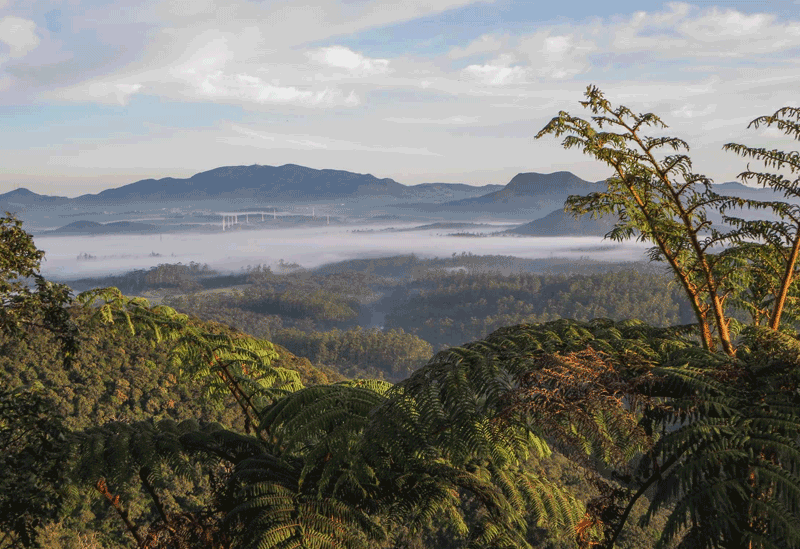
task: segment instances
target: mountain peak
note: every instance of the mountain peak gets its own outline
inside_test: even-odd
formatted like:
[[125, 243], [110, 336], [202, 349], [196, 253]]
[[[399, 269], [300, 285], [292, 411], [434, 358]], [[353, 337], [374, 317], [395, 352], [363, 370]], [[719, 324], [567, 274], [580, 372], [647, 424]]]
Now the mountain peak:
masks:
[[582, 179], [567, 170], [550, 173], [528, 172], [516, 174], [500, 193], [504, 195], [525, 196], [532, 196], [556, 193], [577, 194], [583, 194], [592, 190], [595, 184]]
[[402, 196], [405, 187], [391, 179], [378, 179], [371, 175], [360, 174], [339, 170], [326, 169], [322, 170], [291, 164], [272, 166], [254, 164], [249, 166], [224, 166], [198, 173], [186, 179], [177, 178], [151, 179], [143, 180], [117, 188], [105, 190], [98, 194], [79, 197], [82, 201], [104, 201], [186, 199], [198, 200], [207, 199], [250, 199], [261, 201], [336, 199], [347, 197], [385, 195]]
[[35, 193], [24, 187], [21, 187], [6, 193], [0, 195], [0, 199], [7, 198], [14, 198], [40, 196], [42, 196]]
[[56, 196], [41, 195], [22, 187], [21, 187], [11, 191], [0, 195], [0, 202], [14, 202], [20, 204], [25, 204], [46, 203], [50, 204], [70, 200], [64, 197]]

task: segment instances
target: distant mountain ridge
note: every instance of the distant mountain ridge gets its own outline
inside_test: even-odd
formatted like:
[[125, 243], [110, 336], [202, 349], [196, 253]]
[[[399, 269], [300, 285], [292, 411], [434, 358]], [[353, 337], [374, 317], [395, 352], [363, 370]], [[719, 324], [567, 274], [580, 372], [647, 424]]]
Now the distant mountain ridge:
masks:
[[[565, 212], [563, 205], [544, 216], [502, 232], [530, 236], [604, 236], [612, 230], [617, 217], [609, 215], [594, 219], [589, 214], [577, 217]], [[501, 202], [510, 202], [508, 197], [531, 196], [547, 192], [543, 187], [542, 174], [520, 174], [517, 185], [512, 187], [511, 183], [499, 193], [495, 193], [495, 197], [505, 196], [505, 199], [496, 198]], [[727, 182], [719, 184], [712, 184], [712, 189], [719, 194], [766, 200], [771, 198], [764, 189], [749, 187], [737, 182]], [[586, 194], [591, 191], [581, 190], [579, 182], [562, 174], [573, 175], [568, 172], [557, 172], [553, 180], [563, 185], [568, 194]], [[604, 187], [601, 181], [589, 186]], [[535, 177], [519, 178], [526, 175]]]
[[[586, 181], [567, 171], [548, 173], [529, 172], [517, 174], [505, 185], [487, 185], [480, 187], [456, 183], [426, 183], [407, 186], [392, 179], [340, 170], [325, 169], [321, 170], [290, 164], [281, 166], [226, 166], [198, 173], [188, 178], [145, 179], [95, 194], [86, 194], [73, 199], [65, 197], [41, 195], [22, 188], [0, 195], [0, 210], [68, 204], [85, 206], [142, 202], [225, 199], [250, 199], [260, 202], [288, 202], [368, 198], [387, 199], [399, 207], [435, 211], [503, 213], [516, 212], [524, 215], [535, 211], [544, 213], [561, 207], [570, 194], [584, 194], [604, 188], [604, 183]], [[751, 198], [763, 193], [763, 189], [747, 187], [735, 181], [714, 185], [715, 190], [724, 194], [744, 195]]]
[[226, 166], [198, 173], [188, 178], [175, 178], [145, 179], [94, 194], [85, 194], [73, 199], [65, 197], [52, 197], [35, 193], [23, 188], [0, 195], [0, 206], [4, 204], [26, 206], [72, 202], [78, 205], [95, 205], [134, 202], [227, 199], [253, 199], [259, 201], [298, 201], [353, 198], [387, 197], [393, 200], [419, 200], [439, 202], [483, 194], [501, 189], [502, 185], [473, 186], [461, 183], [425, 183], [414, 185], [403, 185], [390, 178], [378, 178], [370, 174], [363, 174], [340, 170], [324, 169], [320, 170], [292, 164], [279, 166], [252, 165], [248, 166]]
[[160, 231], [157, 226], [152, 224], [127, 221], [122, 221], [106, 223], [101, 223], [85, 220], [79, 220], [51, 231], [47, 231], [45, 234], [61, 235], [72, 234], [108, 234], [121, 233], [142, 232], [149, 233]]
[[409, 186], [403, 196], [403, 199], [428, 201], [439, 203], [474, 197], [501, 190], [504, 186], [503, 185], [489, 184], [478, 187], [465, 184], [453, 183], [425, 183]]
[[548, 211], [562, 206], [568, 196], [574, 194], [585, 194], [603, 189], [604, 183], [586, 181], [567, 171], [548, 173], [529, 172], [517, 174], [507, 185], [496, 191], [481, 196], [452, 201], [441, 204], [442, 209], [453, 211], [471, 210], [498, 213], [510, 213], [528, 211]]
[[71, 199], [67, 197], [42, 195], [31, 191], [26, 188], [19, 188], [0, 195], [0, 204], [4, 203], [11, 204], [27, 205], [44, 203], [55, 204], [69, 202]]
[[384, 195], [402, 196], [406, 187], [389, 178], [379, 179], [369, 174], [360, 174], [339, 170], [318, 170], [292, 164], [277, 167], [259, 165], [222, 167], [199, 173], [185, 179], [176, 178], [146, 179], [95, 194], [83, 195], [74, 199], [79, 202], [109, 202], [165, 200], [197, 200], [226, 198], [268, 200], [284, 200], [333, 199], [345, 197]]

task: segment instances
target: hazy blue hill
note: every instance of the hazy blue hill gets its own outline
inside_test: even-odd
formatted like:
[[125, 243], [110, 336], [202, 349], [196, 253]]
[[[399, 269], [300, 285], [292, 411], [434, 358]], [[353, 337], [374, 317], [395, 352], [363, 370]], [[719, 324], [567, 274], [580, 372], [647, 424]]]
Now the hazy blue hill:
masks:
[[535, 236], [604, 236], [614, 227], [614, 221], [611, 217], [607, 216], [598, 219], [594, 219], [587, 215], [576, 219], [562, 209], [558, 209], [543, 217], [505, 231], [507, 233]]
[[65, 232], [88, 231], [92, 231], [100, 228], [104, 225], [97, 222], [85, 220], [79, 220], [54, 230], [51, 232]]
[[588, 182], [567, 171], [560, 171], [548, 174], [533, 172], [517, 174], [505, 187], [496, 193], [495, 200], [506, 201], [513, 200], [517, 198], [531, 196], [535, 197], [556, 194], [564, 194], [568, 195], [577, 194], [585, 194], [601, 189], [601, 182]]
[[[604, 236], [614, 227], [614, 220], [608, 216], [595, 220], [588, 215], [576, 218], [565, 212], [561, 207], [544, 216], [520, 226], [503, 231], [507, 233], [536, 236]], [[537, 177], [523, 178], [519, 176], [535, 175], [539, 176], [543, 174], [520, 174], [502, 191], [494, 196], [504, 195], [499, 201], [509, 200], [513, 197], [535, 196], [547, 192], [544, 187], [553, 183], [545, 178]], [[714, 192], [724, 195], [771, 200], [778, 198], [771, 191], [747, 186], [737, 182], [727, 182], [712, 185]], [[602, 187], [602, 182], [590, 183], [580, 180], [568, 172], [558, 172], [550, 176], [561, 176], [557, 181], [571, 194], [585, 194]], [[582, 188], [582, 184], [594, 189]], [[516, 179], [517, 183], [512, 187]]]
[[19, 205], [52, 205], [69, 202], [69, 198], [58, 196], [51, 196], [38, 194], [25, 188], [19, 188], [12, 191], [0, 195], [0, 204]]
[[[224, 208], [226, 204], [238, 201], [246, 202], [257, 208], [259, 204], [281, 202], [303, 202], [313, 200], [347, 201], [352, 204], [359, 204], [362, 210], [387, 206], [416, 211], [427, 216], [431, 214], [458, 215], [478, 213], [530, 219], [561, 207], [570, 194], [584, 194], [603, 188], [603, 182], [587, 182], [567, 171], [548, 173], [529, 172], [517, 174], [506, 186], [494, 185], [475, 186], [457, 183], [426, 183], [409, 186], [403, 185], [392, 179], [340, 170], [319, 170], [293, 164], [280, 166], [228, 166], [201, 172], [185, 179], [176, 178], [146, 179], [94, 194], [87, 194], [74, 199], [58, 196], [47, 196], [22, 188], [0, 195], [0, 211], [47, 213], [59, 207], [90, 211], [93, 207], [121, 206], [136, 202], [150, 203], [156, 206], [176, 207], [187, 201], [217, 203], [213, 208]], [[746, 186], [736, 182], [713, 184], [713, 189], [721, 194], [768, 200], [782, 199], [782, 193], [773, 193], [761, 188]], [[44, 226], [52, 226], [52, 222], [39, 219], [37, 223]]]
[[736, 193], [737, 192], [746, 192], [759, 191], [760, 189], [747, 186], [742, 184], [738, 182], [726, 182], [722, 183], [718, 183], [712, 184], [712, 189], [717, 192], [724, 191]]
[[500, 213], [512, 213], [522, 211], [543, 210], [548, 211], [561, 206], [568, 196], [572, 194], [585, 194], [602, 189], [602, 183], [593, 183], [581, 179], [570, 172], [562, 171], [548, 174], [532, 172], [518, 174], [506, 185], [501, 189], [481, 196], [446, 202], [440, 205], [443, 210], [495, 212]]
[[493, 192], [504, 188], [504, 185], [489, 184], [480, 186], [476, 186], [459, 183], [444, 183], [439, 182], [435, 183], [425, 183], [407, 186], [411, 190], [427, 190], [431, 189], [435, 190], [468, 192], [484, 191], [484, 193]]
[[473, 228], [484, 229], [492, 225], [466, 222], [438, 222], [436, 223], [432, 223], [409, 228], [397, 229], [398, 232], [409, 232], [425, 230], [429, 230], [442, 229], [446, 230], [457, 229], [464, 229]]
[[722, 195], [735, 196], [743, 198], [766, 200], [784, 200], [783, 193], [772, 191], [771, 189], [758, 186], [755, 187], [742, 184], [738, 182], [724, 182], [726, 183], [712, 184], [712, 190], [717, 193]]
[[152, 224], [124, 221], [103, 224], [93, 221], [81, 220], [76, 221], [47, 233], [55, 235], [60, 234], [106, 234], [136, 232], [155, 232], [160, 230], [157, 226]]
[[279, 167], [258, 165], [222, 167], [199, 173], [187, 179], [168, 178], [143, 180], [93, 195], [84, 195], [76, 199], [82, 202], [116, 203], [126, 201], [185, 200], [195, 200], [228, 198], [295, 201], [313, 199], [335, 199], [348, 197], [384, 195], [399, 197], [403, 195], [406, 187], [391, 179], [379, 179], [370, 174], [360, 174], [339, 170], [319, 170], [291, 164], [287, 164]]
[[453, 183], [424, 183], [407, 187], [403, 198], [408, 200], [434, 202], [447, 202], [480, 196], [502, 189], [505, 186], [492, 184], [480, 186], [474, 186], [465, 184]]

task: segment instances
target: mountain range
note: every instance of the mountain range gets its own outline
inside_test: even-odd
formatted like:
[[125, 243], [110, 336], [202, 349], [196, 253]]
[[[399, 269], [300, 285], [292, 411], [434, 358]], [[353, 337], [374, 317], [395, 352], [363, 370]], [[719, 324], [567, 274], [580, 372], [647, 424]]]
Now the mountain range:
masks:
[[[588, 182], [565, 170], [548, 174], [533, 172], [517, 174], [507, 185], [492, 185], [476, 186], [453, 183], [430, 183], [408, 186], [389, 178], [380, 179], [372, 175], [327, 169], [319, 170], [292, 164], [277, 167], [260, 165], [222, 167], [198, 173], [188, 178], [145, 179], [95, 194], [87, 194], [71, 199], [66, 197], [41, 195], [22, 188], [0, 195], [0, 206], [46, 206], [63, 204], [86, 205], [121, 204], [128, 202], [198, 201], [216, 199], [248, 199], [258, 202], [306, 202], [310, 200], [332, 200], [380, 197], [410, 209], [427, 203], [428, 208], [451, 211], [480, 211], [493, 212], [523, 210], [551, 210], [560, 206], [569, 194], [583, 194], [602, 189], [602, 182]], [[762, 191], [733, 182], [714, 186], [725, 194], [757, 194]]]
[[70, 202], [72, 199], [66, 197], [42, 195], [33, 192], [25, 188], [19, 188], [4, 194], [0, 195], [0, 205], [20, 206], [41, 205], [55, 205]]
[[453, 211], [466, 210], [475, 211], [512, 213], [526, 211], [550, 211], [556, 208], [561, 208], [567, 197], [574, 194], [586, 194], [603, 189], [603, 182], [588, 182], [567, 171], [560, 171], [548, 174], [534, 172], [520, 173], [513, 177], [509, 183], [501, 189], [479, 196], [446, 202], [440, 205], [441, 209]]
[[73, 222], [58, 229], [46, 232], [45, 234], [61, 235], [72, 234], [100, 234], [129, 233], [134, 232], [151, 233], [157, 230], [157, 226], [152, 224], [123, 221], [107, 223], [103, 224], [92, 221], [86, 221], [82, 220]]
[[370, 174], [359, 174], [347, 171], [326, 169], [318, 170], [292, 164], [287, 164], [279, 167], [258, 165], [222, 167], [199, 173], [187, 179], [168, 178], [143, 180], [99, 193], [79, 196], [74, 200], [84, 203], [137, 201], [191, 200], [234, 198], [239, 199], [253, 199], [257, 201], [272, 201], [276, 200], [299, 201], [348, 198], [378, 195], [400, 197], [404, 195], [406, 187], [389, 178], [379, 179]]
[[[86, 194], [75, 198], [41, 195], [25, 189], [19, 189], [0, 195], [0, 211], [38, 211], [48, 215], [57, 209], [62, 211], [57, 217], [74, 217], [82, 214], [73, 211], [101, 206], [124, 206], [130, 203], [151, 203], [145, 209], [177, 202], [208, 203], [209, 208], [217, 208], [228, 200], [253, 204], [298, 203], [313, 201], [347, 202], [374, 216], [375, 211], [399, 220], [410, 214], [457, 221], [465, 216], [500, 217], [534, 220], [509, 231], [521, 235], [605, 235], [613, 225], [613, 220], [582, 218], [577, 220], [562, 211], [567, 196], [599, 191], [605, 188], [604, 181], [589, 182], [567, 171], [548, 173], [529, 172], [516, 174], [506, 185], [475, 186], [455, 183], [430, 183], [408, 186], [391, 179], [339, 170], [315, 169], [292, 164], [280, 166], [229, 166], [198, 173], [188, 178], [146, 179], [95, 194]], [[112, 224], [81, 221], [60, 227], [57, 232], [63, 234], [151, 231], [152, 225], [131, 222]], [[749, 198], [777, 198], [771, 192], [734, 182], [713, 185], [717, 193]]]
[[372, 175], [326, 169], [321, 170], [290, 164], [277, 167], [257, 165], [222, 167], [199, 173], [185, 179], [177, 178], [145, 179], [119, 187], [105, 190], [95, 194], [87, 194], [74, 198], [41, 195], [22, 188], [0, 195], [0, 206], [45, 206], [70, 203], [81, 206], [118, 205], [128, 202], [196, 201], [235, 199], [253, 200], [258, 203], [271, 202], [306, 202], [312, 200], [336, 200], [378, 197], [395, 201], [421, 201], [429, 203], [439, 203], [488, 193], [503, 189], [502, 185], [477, 186], [455, 183], [426, 183], [408, 186], [389, 178], [380, 179]]

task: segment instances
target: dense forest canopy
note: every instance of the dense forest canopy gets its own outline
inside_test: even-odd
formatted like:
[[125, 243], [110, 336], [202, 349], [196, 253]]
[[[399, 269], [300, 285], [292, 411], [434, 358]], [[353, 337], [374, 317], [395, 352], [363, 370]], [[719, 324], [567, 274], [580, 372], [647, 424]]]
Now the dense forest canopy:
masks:
[[[524, 260], [507, 256], [480, 256], [461, 254], [446, 258], [423, 258], [403, 256], [359, 260], [279, 274], [264, 266], [249, 267], [237, 273], [219, 274], [201, 265], [160, 265], [147, 271], [134, 271], [125, 275], [69, 282], [77, 290], [115, 285], [128, 294], [154, 298], [184, 313], [233, 326], [248, 334], [277, 343], [321, 366], [331, 367], [350, 377], [381, 377], [398, 382], [429, 359], [433, 352], [479, 339], [504, 326], [567, 318], [586, 320], [602, 317], [617, 320], [636, 318], [658, 327], [690, 323], [693, 317], [689, 302], [662, 269], [643, 263], [604, 264], [575, 260]], [[165, 272], [183, 273], [180, 283], [190, 290], [180, 290], [176, 277], [163, 277]], [[331, 311], [344, 311], [339, 315], [330, 315]]]
[[[14, 217], [0, 218], [0, 376], [0, 547], [276, 548], [657, 547], [791, 548], [800, 546], [800, 362], [797, 256], [800, 249], [800, 211], [790, 203], [732, 199], [715, 195], [706, 177], [692, 172], [687, 144], [678, 138], [645, 135], [645, 129], [666, 127], [657, 116], [614, 106], [593, 86], [582, 103], [593, 115], [588, 121], [562, 112], [537, 135], [565, 135], [564, 147], [578, 147], [615, 170], [604, 191], [570, 199], [565, 207], [574, 214], [616, 215], [610, 239], [636, 238], [652, 243], [650, 258], [667, 266], [675, 284], [654, 273], [628, 271], [579, 275], [425, 271], [416, 258], [394, 258], [414, 274], [404, 281], [375, 268], [355, 278], [335, 270], [279, 276], [262, 267], [222, 282], [201, 265], [166, 265], [129, 276], [123, 290], [168, 289], [171, 297], [156, 305], [112, 287], [90, 289], [76, 296], [38, 274], [42, 254]], [[800, 171], [799, 154], [729, 144], [726, 148], [778, 170]], [[800, 140], [800, 109], [787, 107], [754, 121]], [[800, 180], [748, 170], [741, 175], [796, 197]], [[364, 329], [358, 323], [365, 308], [382, 314], [382, 328]], [[766, 219], [750, 222], [735, 216], [743, 207], [770, 212]], [[724, 225], [711, 224], [709, 213], [722, 212]], [[240, 292], [212, 291], [240, 283]], [[367, 307], [386, 298], [383, 308]]]

